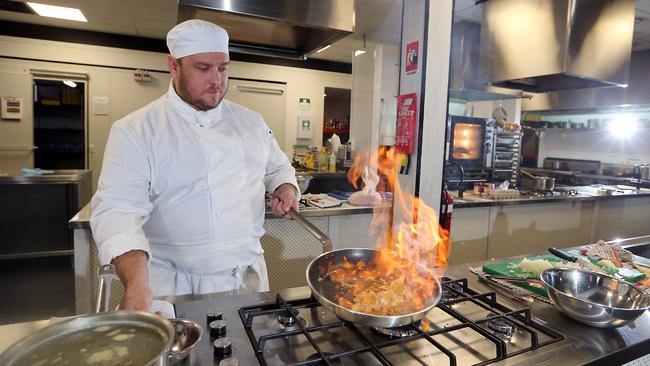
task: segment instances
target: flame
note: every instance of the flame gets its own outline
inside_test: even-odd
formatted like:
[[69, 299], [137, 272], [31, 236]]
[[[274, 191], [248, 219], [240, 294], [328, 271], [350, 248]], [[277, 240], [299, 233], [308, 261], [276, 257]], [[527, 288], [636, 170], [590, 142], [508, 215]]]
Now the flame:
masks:
[[[339, 304], [353, 310], [380, 315], [404, 314], [422, 309], [439, 290], [439, 282], [433, 275], [432, 269], [447, 265], [449, 249], [449, 233], [439, 226], [437, 211], [419, 199], [401, 189], [398, 178], [398, 172], [402, 156], [390, 148], [382, 147], [375, 151], [368, 151], [357, 154], [353, 165], [348, 172], [347, 177], [356, 189], [360, 188], [360, 180], [366, 167], [375, 169], [381, 178], [377, 191], [393, 192], [392, 215], [387, 215], [386, 207], [375, 207], [370, 234], [377, 237], [376, 247], [378, 251], [370, 263], [360, 262], [352, 263], [346, 259], [343, 264], [329, 269], [330, 277], [337, 285], [340, 294], [337, 299]], [[393, 221], [404, 217], [412, 219], [394, 226]]]

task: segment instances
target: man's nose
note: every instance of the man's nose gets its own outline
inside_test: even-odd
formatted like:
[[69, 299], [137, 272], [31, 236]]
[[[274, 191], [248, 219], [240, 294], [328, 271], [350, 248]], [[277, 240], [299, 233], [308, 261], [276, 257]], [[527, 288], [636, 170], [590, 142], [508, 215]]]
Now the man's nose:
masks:
[[211, 75], [211, 82], [217, 86], [221, 85], [223, 78], [222, 74], [219, 72], [218, 68], [216, 68], [212, 70]]

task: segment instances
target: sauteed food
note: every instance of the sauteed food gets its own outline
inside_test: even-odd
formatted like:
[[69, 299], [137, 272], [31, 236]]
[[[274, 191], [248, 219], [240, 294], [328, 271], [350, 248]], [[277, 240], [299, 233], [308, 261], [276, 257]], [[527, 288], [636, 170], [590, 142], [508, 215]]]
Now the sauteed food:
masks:
[[424, 270], [412, 261], [397, 257], [383, 250], [367, 262], [363, 260], [354, 263], [345, 258], [342, 264], [330, 263], [326, 272], [330, 282], [334, 282], [339, 290], [335, 300], [339, 305], [354, 311], [369, 314], [387, 316], [402, 315], [417, 312], [426, 307], [430, 299], [434, 298], [438, 290], [438, 283], [430, 272]]

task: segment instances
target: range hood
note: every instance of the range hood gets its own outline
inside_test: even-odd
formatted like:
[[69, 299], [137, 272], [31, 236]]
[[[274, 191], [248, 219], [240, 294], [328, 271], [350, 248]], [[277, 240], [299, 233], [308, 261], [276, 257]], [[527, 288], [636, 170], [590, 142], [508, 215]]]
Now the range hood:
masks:
[[178, 0], [178, 23], [190, 19], [202, 19], [220, 25], [228, 31], [230, 38], [230, 51], [235, 52], [295, 59], [303, 59], [310, 54], [354, 32], [354, 1], [348, 0]]
[[537, 92], [627, 85], [633, 36], [635, 5], [634, 0], [488, 0], [483, 3], [483, 26], [481, 30], [479, 68], [482, 82], [487, 82], [494, 86]]
[[449, 98], [465, 101], [478, 101], [512, 99], [526, 97], [525, 93], [519, 90], [501, 88], [479, 82], [479, 41], [481, 28], [480, 24], [464, 20], [453, 24], [452, 30], [451, 49], [451, 60], [454, 60], [450, 65], [450, 81]]

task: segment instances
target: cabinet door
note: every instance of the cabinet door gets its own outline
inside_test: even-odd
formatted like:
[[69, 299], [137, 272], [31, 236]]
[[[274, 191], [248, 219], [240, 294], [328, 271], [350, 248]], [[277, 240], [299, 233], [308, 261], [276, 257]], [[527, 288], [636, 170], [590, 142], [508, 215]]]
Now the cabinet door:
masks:
[[286, 118], [286, 86], [281, 84], [247, 81], [232, 79], [229, 82], [229, 89], [225, 98], [233, 102], [244, 106], [256, 112], [261, 114], [267, 124], [271, 128], [279, 145], [283, 151], [288, 151], [289, 146], [285, 146], [286, 138], [285, 139], [286, 127], [289, 124]]

